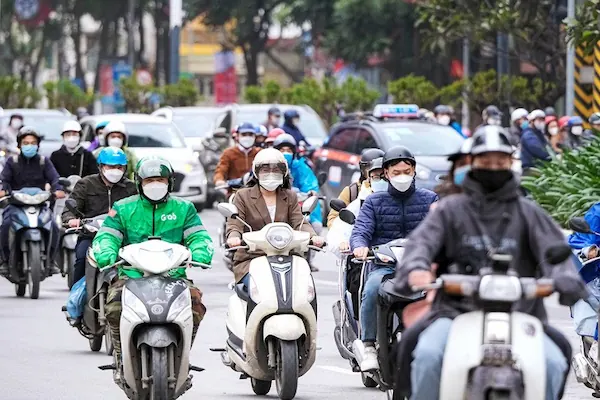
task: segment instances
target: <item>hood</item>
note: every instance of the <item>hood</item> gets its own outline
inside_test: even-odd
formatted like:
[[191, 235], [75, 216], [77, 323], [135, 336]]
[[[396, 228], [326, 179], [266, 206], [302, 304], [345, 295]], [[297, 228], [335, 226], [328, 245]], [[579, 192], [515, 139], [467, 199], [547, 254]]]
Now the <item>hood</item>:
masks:
[[164, 158], [169, 161], [176, 172], [189, 173], [193, 166], [200, 166], [198, 159], [194, 156], [193, 151], [189, 148], [143, 148], [139, 147], [133, 148], [129, 147], [128, 149], [133, 152], [137, 159], [139, 160], [144, 157], [149, 156], [159, 156]]

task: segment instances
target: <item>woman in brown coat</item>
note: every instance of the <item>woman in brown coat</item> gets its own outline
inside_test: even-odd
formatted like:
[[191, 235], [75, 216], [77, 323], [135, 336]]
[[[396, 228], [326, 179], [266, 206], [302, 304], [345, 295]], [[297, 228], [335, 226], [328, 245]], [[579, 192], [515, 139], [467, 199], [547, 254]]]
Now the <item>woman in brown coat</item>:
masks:
[[[233, 203], [238, 209], [239, 217], [251, 226], [253, 231], [259, 230], [271, 222], [286, 222], [294, 229], [299, 230], [302, 224], [302, 230], [311, 233], [313, 245], [321, 247], [325, 240], [316, 234], [309, 222], [302, 223], [303, 218], [296, 193], [290, 189], [288, 164], [280, 151], [273, 149], [263, 149], [256, 156], [252, 165], [253, 177], [250, 183], [250, 187], [239, 190], [234, 197]], [[248, 272], [250, 260], [265, 254], [261, 251], [251, 252], [241, 249], [235, 252], [233, 268], [236, 282], [242, 281]], [[229, 219], [227, 223], [227, 246], [234, 247], [241, 245], [242, 235], [248, 229], [237, 219]]]

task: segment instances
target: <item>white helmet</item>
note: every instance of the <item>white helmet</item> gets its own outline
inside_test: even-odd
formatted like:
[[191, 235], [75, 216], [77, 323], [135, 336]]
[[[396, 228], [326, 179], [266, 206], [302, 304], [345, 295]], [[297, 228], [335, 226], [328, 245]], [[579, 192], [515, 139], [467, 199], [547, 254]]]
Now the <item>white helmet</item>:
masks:
[[104, 136], [105, 143], [108, 143], [107, 137], [112, 133], [120, 133], [122, 134], [124, 138], [123, 142], [123, 146], [126, 146], [127, 144], [128, 139], [125, 126], [121, 121], [110, 121], [105, 127], [102, 132], [103, 138]]
[[511, 122], [513, 123], [522, 118], [527, 117], [528, 113], [529, 114], [527, 110], [523, 108], [516, 108], [511, 114]]
[[268, 148], [262, 150], [257, 153], [254, 159], [252, 167], [253, 172], [255, 177], [258, 178], [258, 174], [257, 172], [260, 166], [267, 164], [276, 165], [280, 166], [286, 178], [289, 174], [289, 170], [287, 162], [285, 158], [282, 153], [278, 150], [273, 148]]
[[540, 118], [545, 118], [546, 115], [545, 114], [543, 110], [539, 109], [534, 109], [528, 116], [528, 120], [532, 121], [533, 120]]
[[70, 131], [81, 132], [82, 130], [80, 123], [74, 120], [69, 120], [64, 123], [62, 130], [62, 133], [68, 132]]

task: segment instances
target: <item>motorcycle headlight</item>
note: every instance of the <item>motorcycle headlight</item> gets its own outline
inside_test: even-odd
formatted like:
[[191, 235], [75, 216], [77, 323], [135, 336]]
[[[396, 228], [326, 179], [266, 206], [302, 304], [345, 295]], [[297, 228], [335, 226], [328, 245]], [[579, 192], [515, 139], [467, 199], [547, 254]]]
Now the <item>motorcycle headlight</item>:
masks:
[[313, 278], [311, 276], [311, 280], [310, 278], [308, 286], [307, 300], [309, 303], [313, 301], [314, 300], [316, 296], [316, 292]]
[[522, 298], [522, 290], [520, 281], [518, 277], [498, 275], [486, 275], [481, 278], [479, 285], [479, 298], [483, 300], [510, 302], [514, 302]]
[[419, 179], [423, 180], [427, 180], [429, 179], [431, 174], [431, 170], [419, 164], [416, 167], [416, 177]]
[[252, 300], [256, 303], [260, 303], [261, 299], [258, 289], [258, 288], [253, 278], [250, 275], [249, 282], [250, 282], [249, 287], [249, 295]]
[[149, 316], [146, 308], [142, 301], [129, 290], [124, 289], [122, 293], [122, 303], [124, 307], [127, 307], [134, 311], [142, 320], [149, 320]]
[[13, 196], [15, 199], [21, 203], [29, 205], [37, 205], [42, 203], [46, 201], [50, 196], [50, 192], [40, 192], [40, 193], [33, 195], [22, 193], [14, 193]]
[[280, 226], [270, 228], [267, 232], [266, 237], [267, 242], [277, 250], [281, 250], [285, 248], [289, 245], [293, 238], [293, 232], [290, 227]]
[[175, 320], [182, 311], [187, 308], [191, 308], [191, 295], [189, 289], [190, 288], [186, 288], [173, 302], [170, 307], [167, 319], [167, 321], [171, 321]]

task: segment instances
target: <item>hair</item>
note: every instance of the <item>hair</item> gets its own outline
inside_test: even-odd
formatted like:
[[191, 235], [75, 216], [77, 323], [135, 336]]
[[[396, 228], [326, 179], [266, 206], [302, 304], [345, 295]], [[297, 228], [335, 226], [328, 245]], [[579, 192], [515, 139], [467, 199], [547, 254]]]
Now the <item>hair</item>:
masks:
[[395, 159], [397, 160], [390, 161], [384, 164], [383, 167], [384, 170], [394, 166], [402, 162], [412, 166], [412, 167], [416, 167], [416, 162], [414, 162], [408, 159]]
[[[291, 189], [291, 180], [289, 174], [288, 176], [284, 176], [283, 181], [283, 185], [282, 183], [281, 188], [286, 189]], [[247, 184], [246, 187], [251, 187], [255, 186], [259, 184], [258, 179], [253, 173], [252, 177]]]

